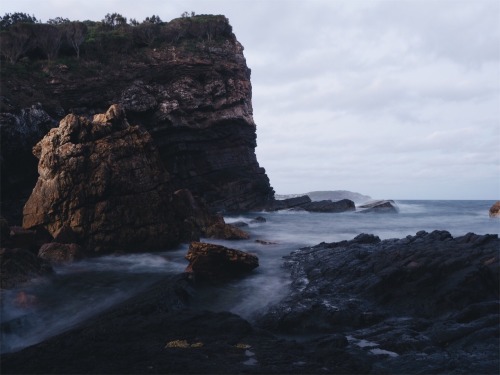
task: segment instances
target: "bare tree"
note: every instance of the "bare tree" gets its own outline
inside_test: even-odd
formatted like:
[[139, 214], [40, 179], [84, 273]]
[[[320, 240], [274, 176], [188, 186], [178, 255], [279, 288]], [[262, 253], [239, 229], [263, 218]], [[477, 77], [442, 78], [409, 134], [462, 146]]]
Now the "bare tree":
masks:
[[62, 41], [62, 31], [57, 27], [53, 25], [45, 24], [36, 24], [36, 44], [46, 55], [48, 60], [51, 60], [57, 57]]
[[127, 18], [118, 13], [112, 13], [111, 15], [109, 12], [101, 22], [105, 25], [110, 27], [113, 28], [126, 25], [127, 23]]
[[77, 55], [77, 59], [81, 58], [80, 57], [80, 46], [85, 40], [88, 30], [86, 23], [75, 21], [77, 22], [71, 22], [64, 25], [64, 30], [67, 41], [72, 46], [75, 51]]
[[146, 19], [142, 22], [145, 23], [156, 24], [158, 25], [164, 23], [158, 15], [154, 15], [150, 17], [146, 17]]
[[31, 48], [33, 40], [33, 28], [32, 24], [18, 23], [10, 26], [8, 31], [4, 31], [0, 33], [0, 52], [7, 60], [14, 64]]
[[56, 17], [56, 18], [50, 19], [46, 22], [49, 24], [54, 25], [60, 25], [65, 24], [71, 22], [68, 18]]

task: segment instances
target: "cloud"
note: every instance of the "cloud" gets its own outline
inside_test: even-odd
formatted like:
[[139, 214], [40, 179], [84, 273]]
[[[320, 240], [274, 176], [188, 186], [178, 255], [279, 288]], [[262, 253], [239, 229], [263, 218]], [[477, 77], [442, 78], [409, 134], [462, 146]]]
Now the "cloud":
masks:
[[254, 119], [257, 125], [258, 161], [266, 170], [278, 194], [330, 189], [348, 189], [376, 197], [411, 198], [445, 198], [500, 199], [500, 21], [500, 1], [439, 0], [435, 1], [401, 0], [204, 0], [142, 0], [140, 8], [135, 1], [48, 1], [41, 4], [4, 0], [1, 5], [5, 11], [24, 11], [44, 20], [59, 16], [75, 19], [102, 19], [106, 13], [116, 12], [139, 20], [156, 13], [164, 20], [176, 18], [184, 11], [227, 15], [232, 25], [234, 32], [241, 43], [252, 75]]

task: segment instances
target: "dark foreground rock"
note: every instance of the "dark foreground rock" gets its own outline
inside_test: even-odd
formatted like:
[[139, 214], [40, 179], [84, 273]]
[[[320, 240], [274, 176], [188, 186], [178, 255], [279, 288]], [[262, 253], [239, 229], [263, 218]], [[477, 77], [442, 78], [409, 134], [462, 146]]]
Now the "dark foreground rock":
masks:
[[309, 341], [302, 342], [280, 339], [267, 332], [254, 328], [249, 322], [234, 314], [227, 312], [198, 311], [189, 307], [189, 296], [193, 291], [186, 277], [166, 277], [147, 291], [75, 329], [18, 352], [1, 355], [1, 369], [3, 374], [144, 374], [148, 373], [157, 374], [197, 373], [210, 374], [263, 373], [309, 373], [316, 374], [320, 373], [357, 374], [366, 372], [367, 366], [345, 351], [345, 337], [337, 335], [329, 335]]
[[498, 236], [469, 234], [455, 239], [446, 231], [436, 231], [431, 233], [421, 232], [406, 238], [381, 241], [377, 236], [363, 234], [350, 241], [318, 245], [296, 251], [286, 258], [286, 266], [291, 272], [292, 282], [289, 295], [252, 324], [233, 313], [201, 311], [192, 304], [200, 290], [195, 288], [186, 275], [167, 277], [146, 291], [69, 331], [18, 352], [1, 355], [1, 373], [38, 374], [180, 373], [337, 374], [497, 374], [499, 367], [499, 289]]
[[49, 275], [53, 272], [52, 268], [48, 262], [38, 257], [33, 253], [28, 250], [17, 248], [13, 249], [5, 248], [0, 248], [0, 263], [1, 267], [0, 280], [0, 289], [8, 289], [28, 281], [36, 277]]
[[431, 233], [421, 232], [403, 239], [384, 240], [372, 235], [360, 235], [353, 240], [320, 245], [295, 251], [287, 258], [286, 267], [290, 270], [293, 282], [289, 296], [258, 320], [261, 327], [286, 334], [343, 333], [348, 339], [350, 348], [364, 348], [373, 373], [497, 373], [499, 368], [499, 254], [500, 242], [497, 235], [476, 235], [471, 233], [454, 239], [447, 231], [436, 231]]

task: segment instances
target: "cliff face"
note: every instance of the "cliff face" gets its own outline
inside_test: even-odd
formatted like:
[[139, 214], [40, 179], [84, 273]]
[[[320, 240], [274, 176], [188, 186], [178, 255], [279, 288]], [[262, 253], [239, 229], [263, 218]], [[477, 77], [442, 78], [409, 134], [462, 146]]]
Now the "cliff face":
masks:
[[[20, 69], [2, 70], [1, 91], [3, 96], [1, 101], [2, 181], [2, 207], [6, 207], [16, 193], [33, 187], [36, 180], [36, 159], [31, 157], [31, 149], [52, 126], [68, 113], [87, 116], [102, 112], [115, 102], [122, 105], [130, 122], [144, 127], [151, 134], [175, 189], [186, 188], [205, 199], [209, 206], [218, 210], [246, 210], [264, 207], [275, 196], [264, 169], [259, 166], [255, 155], [256, 129], [252, 114], [250, 71], [246, 65], [242, 46], [236, 39], [226, 18], [222, 16], [204, 16], [170, 21], [169, 25], [178, 34], [174, 41], [164, 42], [154, 48], [146, 47], [121, 55], [112, 55], [104, 61], [87, 59], [64, 64], [47, 62], [30, 65], [30, 72], [19, 73]], [[27, 125], [21, 111], [34, 105], [43, 114]], [[19, 128], [27, 130], [19, 137]]]

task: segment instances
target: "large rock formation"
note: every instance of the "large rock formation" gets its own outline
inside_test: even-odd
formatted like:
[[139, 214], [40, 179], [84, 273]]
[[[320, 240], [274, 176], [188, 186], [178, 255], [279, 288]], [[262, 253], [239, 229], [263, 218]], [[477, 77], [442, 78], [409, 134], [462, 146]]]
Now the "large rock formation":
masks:
[[80, 243], [85, 249], [97, 252], [110, 249], [131, 250], [137, 251], [172, 246], [179, 238], [171, 197], [172, 193], [169, 175], [165, 170], [149, 134], [139, 126], [129, 126], [122, 108], [112, 105], [106, 114], [96, 115], [92, 121], [69, 114], [57, 128], [52, 129], [34, 148], [34, 153], [39, 159], [39, 178], [31, 196], [24, 207], [23, 227], [28, 228], [45, 227], [57, 241]]
[[[34, 185], [36, 164], [28, 151], [52, 126], [68, 112], [86, 116], [103, 112], [113, 103], [121, 103], [131, 123], [140, 125], [148, 130], [160, 152], [162, 162], [170, 174], [173, 190], [187, 188], [195, 195], [203, 198], [211, 208], [218, 210], [242, 210], [265, 207], [275, 194], [264, 171], [258, 164], [255, 153], [256, 141], [256, 126], [253, 120], [251, 97], [250, 69], [246, 65], [242, 46], [237, 40], [227, 19], [222, 16], [197, 16], [174, 20], [162, 26], [162, 43], [158, 42], [155, 48], [145, 47], [135, 53], [105, 56], [100, 60], [93, 56], [87, 56], [67, 66], [53, 64], [43, 68], [43, 72], [37, 71], [41, 67], [33, 65], [29, 74], [17, 75], [14, 69], [8, 79], [1, 79], [1, 91], [5, 98], [2, 102], [0, 119], [3, 127], [24, 129], [36, 123], [42, 125], [29, 133], [37, 137], [16, 137], [16, 131], [2, 132], [2, 174], [9, 172], [9, 178], [2, 181], [2, 204], [11, 202], [15, 192]], [[34, 121], [20, 109], [32, 106], [35, 102], [40, 102], [51, 118], [40, 116]], [[24, 157], [31, 162], [23, 162], [23, 168], [5, 169]], [[7, 153], [4, 143], [22, 151], [17, 154]], [[28, 147], [18, 148], [19, 142], [29, 142]]]

